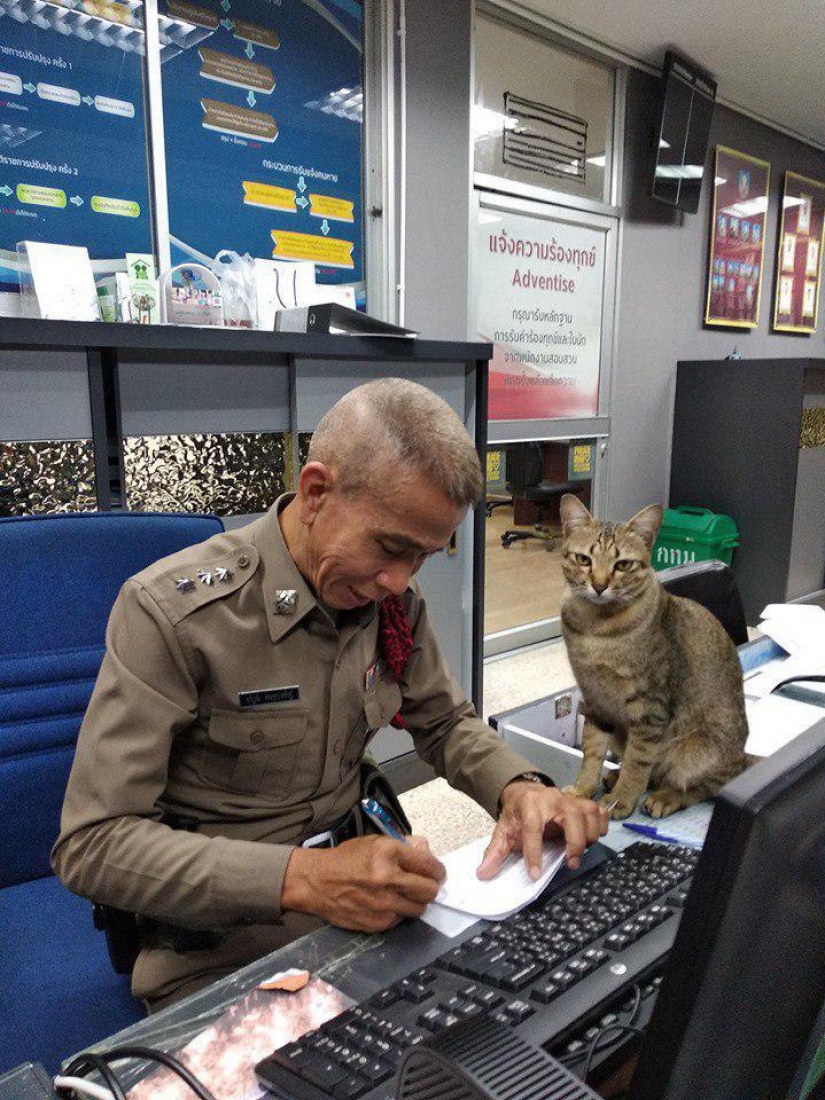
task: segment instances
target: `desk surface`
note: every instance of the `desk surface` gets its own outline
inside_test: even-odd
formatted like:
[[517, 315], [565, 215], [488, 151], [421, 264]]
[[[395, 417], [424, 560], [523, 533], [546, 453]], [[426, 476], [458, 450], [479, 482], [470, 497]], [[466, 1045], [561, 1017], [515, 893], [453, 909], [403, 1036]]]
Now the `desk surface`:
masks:
[[[409, 921], [386, 934], [372, 935], [347, 932], [328, 925], [265, 957], [185, 999], [112, 1036], [90, 1049], [103, 1050], [126, 1044], [142, 1044], [169, 1051], [178, 1050], [217, 1019], [228, 1006], [273, 973], [291, 967], [307, 969], [313, 976], [326, 981], [357, 1001], [361, 1001], [474, 934], [476, 925], [456, 938], [448, 938], [421, 921]], [[128, 1088], [146, 1075], [148, 1068], [145, 1063], [118, 1063], [118, 1075]], [[607, 853], [597, 845], [586, 854], [579, 875], [602, 862]], [[563, 868], [548, 889], [558, 889], [577, 876]]]

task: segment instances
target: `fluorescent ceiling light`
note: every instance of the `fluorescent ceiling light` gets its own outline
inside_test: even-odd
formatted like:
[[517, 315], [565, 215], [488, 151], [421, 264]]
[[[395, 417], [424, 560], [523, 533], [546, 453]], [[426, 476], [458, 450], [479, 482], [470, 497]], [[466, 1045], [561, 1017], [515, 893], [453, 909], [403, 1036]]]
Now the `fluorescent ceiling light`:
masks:
[[671, 147], [669, 143], [660, 137], [659, 144], [659, 149], [667, 149]]
[[723, 209], [723, 213], [727, 214], [733, 217], [745, 218], [754, 216], [763, 213], [767, 211], [768, 202], [766, 197], [762, 196], [751, 200], [734, 204]]

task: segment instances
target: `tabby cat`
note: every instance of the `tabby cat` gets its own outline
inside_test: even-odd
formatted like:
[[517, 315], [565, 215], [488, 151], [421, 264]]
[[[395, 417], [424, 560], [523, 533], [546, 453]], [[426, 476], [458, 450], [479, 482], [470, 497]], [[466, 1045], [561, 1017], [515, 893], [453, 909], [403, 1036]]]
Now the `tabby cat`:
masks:
[[622, 761], [606, 781], [610, 789], [601, 799], [615, 819], [629, 816], [646, 790], [645, 811], [658, 818], [714, 795], [751, 762], [743, 751], [747, 733], [741, 670], [735, 646], [715, 617], [695, 601], [672, 596], [660, 585], [651, 566], [651, 550], [662, 520], [662, 507], [651, 504], [623, 525], [596, 521], [578, 498], [567, 493], [560, 502], [564, 537], [562, 566], [567, 585], [560, 618], [571, 664], [583, 697], [584, 724], [582, 768], [574, 786], [565, 790], [591, 799], [599, 786], [606, 753], [611, 748]]

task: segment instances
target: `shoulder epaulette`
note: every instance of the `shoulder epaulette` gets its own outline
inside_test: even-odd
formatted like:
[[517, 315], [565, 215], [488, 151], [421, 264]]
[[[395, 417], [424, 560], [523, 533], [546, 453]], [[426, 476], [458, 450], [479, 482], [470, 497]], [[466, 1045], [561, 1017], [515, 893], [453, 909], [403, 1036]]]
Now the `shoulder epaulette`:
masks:
[[145, 580], [144, 585], [154, 599], [161, 607], [174, 625], [195, 611], [240, 589], [252, 578], [259, 564], [259, 553], [253, 545], [240, 545], [230, 551], [214, 557], [205, 556], [200, 560], [193, 554], [190, 562], [185, 562]]

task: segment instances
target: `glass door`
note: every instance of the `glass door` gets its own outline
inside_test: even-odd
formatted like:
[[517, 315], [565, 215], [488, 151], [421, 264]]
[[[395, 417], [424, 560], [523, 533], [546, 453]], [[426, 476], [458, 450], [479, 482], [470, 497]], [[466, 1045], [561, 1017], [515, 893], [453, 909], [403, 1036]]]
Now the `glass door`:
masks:
[[618, 221], [614, 217], [477, 189], [472, 269], [477, 337], [493, 344], [489, 386], [485, 608], [485, 654], [496, 653], [558, 635], [562, 586], [559, 502], [565, 491], [579, 496], [598, 516], [606, 495], [606, 474], [610, 425], [608, 412], [613, 345]]

